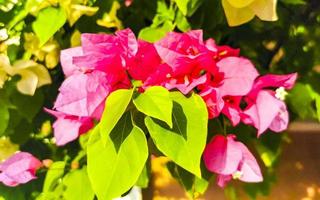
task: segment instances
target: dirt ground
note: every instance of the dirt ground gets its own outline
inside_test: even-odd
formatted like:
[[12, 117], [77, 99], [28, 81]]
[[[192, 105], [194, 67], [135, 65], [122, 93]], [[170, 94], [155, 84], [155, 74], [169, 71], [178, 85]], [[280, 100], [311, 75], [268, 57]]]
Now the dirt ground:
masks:
[[[290, 127], [289, 132], [292, 142], [284, 147], [280, 163], [276, 171], [277, 177], [277, 183], [273, 185], [270, 196], [264, 197], [259, 197], [258, 200], [320, 200], [320, 123], [293, 123]], [[156, 193], [146, 192], [144, 200], [180, 200], [187, 199], [181, 187], [175, 182], [171, 181], [167, 186], [157, 190]], [[205, 200], [227, 200], [224, 194], [223, 190], [212, 184], [204, 196], [199, 199]], [[237, 199], [244, 200], [250, 199], [244, 195], [240, 195]]]

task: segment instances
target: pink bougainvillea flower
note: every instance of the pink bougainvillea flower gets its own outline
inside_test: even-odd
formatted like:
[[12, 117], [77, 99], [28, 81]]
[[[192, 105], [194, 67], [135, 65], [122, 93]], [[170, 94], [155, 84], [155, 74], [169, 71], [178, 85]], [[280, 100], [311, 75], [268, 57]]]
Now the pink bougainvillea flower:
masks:
[[72, 141], [76, 140], [79, 136], [80, 135], [87, 132], [88, 131], [94, 126], [93, 119], [89, 117], [81, 117], [69, 115], [64, 114], [64, 113], [54, 111], [52, 110], [46, 109], [44, 110], [57, 118], [53, 125], [55, 141], [58, 146], [62, 146]]
[[221, 95], [219, 90], [216, 88], [212, 87], [208, 87], [200, 93], [201, 98], [202, 97], [206, 104], [208, 110], [209, 118], [210, 119], [216, 117], [218, 117], [222, 110], [224, 106], [224, 102]]
[[242, 97], [240, 96], [225, 96], [223, 97], [224, 105], [222, 112], [223, 114], [228, 117], [234, 127], [235, 126], [241, 121], [241, 110], [240, 105]]
[[227, 137], [220, 135], [216, 135], [212, 140], [206, 147], [203, 156], [204, 161], [207, 168], [210, 171], [218, 174], [217, 178], [217, 182], [219, 186], [223, 187], [232, 179], [238, 179], [245, 182], [261, 182], [263, 179], [258, 163], [254, 157], [244, 144], [235, 140], [236, 136], [234, 135], [228, 135]]
[[[162, 39], [154, 44], [157, 51], [163, 62], [167, 64], [172, 68], [173, 72], [172, 76], [183, 76], [191, 73], [200, 66], [204, 68], [206, 67], [203, 62], [203, 56], [209, 56], [210, 52], [206, 47], [203, 41], [202, 36], [202, 30], [194, 30], [186, 33], [182, 33], [170, 32]], [[206, 61], [208, 59], [204, 59]]]
[[238, 57], [240, 53], [240, 49], [235, 49], [225, 45], [219, 47], [211, 37], [210, 39], [206, 40], [205, 44], [206, 46], [210, 51], [214, 53], [214, 57], [213, 55], [214, 60], [218, 61], [224, 58], [229, 57]]
[[20, 184], [24, 184], [32, 180], [37, 178], [35, 175], [36, 171], [42, 166], [42, 164], [39, 160], [29, 153], [25, 152], [18, 152], [0, 164], [0, 182], [1, 182], [7, 186], [13, 187], [18, 185]]
[[203, 75], [197, 78], [188, 78], [188, 76], [186, 76], [184, 77], [182, 82], [178, 82], [180, 81], [177, 79], [172, 79], [168, 82], [165, 85], [166, 88], [170, 90], [175, 88], [179, 90], [179, 91], [185, 95], [187, 94], [197, 86], [201, 84], [204, 84], [207, 80], [207, 76], [205, 75]]
[[242, 96], [247, 94], [251, 89], [253, 85], [254, 81], [259, 74], [258, 73], [254, 66], [248, 59], [239, 57], [228, 57], [219, 61], [217, 64], [219, 72], [223, 74], [223, 78], [221, 86], [218, 87], [221, 92], [222, 96], [230, 95], [231, 96]]
[[[284, 89], [291, 89], [296, 81], [297, 76], [296, 72], [292, 74], [284, 75], [273, 75], [271, 74], [260, 77], [257, 79], [250, 93], [244, 98], [247, 104], [247, 106], [243, 112], [242, 117], [242, 121], [246, 124], [253, 125], [258, 131], [258, 136], [260, 136], [263, 132], [269, 128], [276, 132], [280, 132], [286, 129], [288, 125], [289, 118], [287, 109], [284, 100], [283, 102], [286, 93]], [[279, 88], [275, 91], [271, 90], [270, 88]]]
[[156, 70], [160, 67], [161, 61], [161, 60], [153, 44], [150, 43], [142, 40], [139, 40], [139, 48], [137, 53], [131, 61], [129, 66], [128, 71], [131, 77], [136, 80], [146, 81], [146, 79], [156, 72]]
[[111, 73], [109, 76], [103, 72], [99, 71], [93, 71], [92, 73], [88, 73], [84, 74], [83, 73], [75, 74], [67, 78], [63, 83], [59, 89], [59, 94], [55, 103], [54, 107], [57, 111], [62, 112], [68, 115], [78, 116], [85, 117], [92, 117], [98, 119], [101, 117], [104, 107], [104, 103], [106, 98], [112, 90], [112, 86], [116, 83]]
[[[254, 81], [259, 74], [252, 63], [247, 59], [240, 57], [227, 57], [222, 59], [216, 64], [218, 69], [216, 73], [208, 75], [207, 82], [200, 87], [199, 89], [206, 92], [201, 92], [200, 94], [206, 102], [209, 112], [209, 118], [218, 117], [221, 111], [231, 120], [233, 125], [237, 125], [240, 121], [240, 105], [241, 97], [247, 94], [252, 88]], [[210, 91], [214, 93], [210, 95]]]
[[96, 69], [107, 72], [124, 72], [122, 68], [127, 68], [130, 60], [135, 56], [138, 51], [138, 42], [133, 32], [129, 29], [124, 29], [126, 30], [117, 31], [115, 35], [105, 34], [82, 34], [81, 39], [83, 54], [78, 56], [73, 57], [73, 63], [80, 67], [89, 67], [89, 69]]

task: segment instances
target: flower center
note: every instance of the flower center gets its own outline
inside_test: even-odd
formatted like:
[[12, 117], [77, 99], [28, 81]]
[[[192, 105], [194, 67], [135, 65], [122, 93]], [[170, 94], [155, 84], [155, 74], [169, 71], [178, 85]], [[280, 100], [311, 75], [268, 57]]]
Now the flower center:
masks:
[[276, 92], [275, 97], [280, 100], [284, 101], [286, 96], [287, 96], [288, 93], [286, 91], [284, 87], [278, 87], [280, 88], [276, 89]]
[[243, 173], [244, 172], [238, 171], [236, 171], [236, 172], [232, 174], [233, 179], [240, 179], [242, 177]]

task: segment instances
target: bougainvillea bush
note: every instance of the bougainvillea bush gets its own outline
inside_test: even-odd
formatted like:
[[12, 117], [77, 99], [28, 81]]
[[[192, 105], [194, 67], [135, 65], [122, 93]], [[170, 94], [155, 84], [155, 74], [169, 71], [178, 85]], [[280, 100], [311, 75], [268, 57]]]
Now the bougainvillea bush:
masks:
[[320, 97], [318, 93], [319, 65], [320, 52], [316, 45], [316, 39], [319, 35], [319, 4], [300, 0], [285, 0], [278, 2], [278, 16], [276, 10], [278, 1], [196, 0], [120, 1], [42, 0], [12, 1], [0, 1], [0, 161], [0, 199], [11, 200], [29, 199], [46, 200], [64, 199], [107, 200], [127, 195], [133, 187], [149, 188], [151, 179], [150, 166], [156, 157], [168, 157], [167, 169], [177, 179], [190, 198], [195, 198], [207, 191], [209, 183], [214, 183], [228, 194], [237, 192], [233, 185], [243, 182], [243, 189], [253, 199], [259, 194], [267, 194], [275, 179], [274, 171], [281, 152], [281, 144], [289, 138], [284, 132], [288, 127], [289, 119], [320, 119]]

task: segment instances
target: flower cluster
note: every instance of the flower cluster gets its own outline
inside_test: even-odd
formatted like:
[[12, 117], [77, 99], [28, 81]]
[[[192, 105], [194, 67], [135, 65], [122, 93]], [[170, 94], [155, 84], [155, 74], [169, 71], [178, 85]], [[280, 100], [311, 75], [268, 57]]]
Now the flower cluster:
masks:
[[[63, 50], [61, 54], [61, 64], [66, 78], [60, 88], [53, 110], [45, 109], [57, 118], [53, 125], [56, 144], [61, 146], [77, 139], [80, 134], [84, 134], [94, 126], [95, 122], [101, 119], [107, 97], [115, 90], [131, 88], [138, 85], [138, 91], [143, 92], [150, 86], [161, 86], [171, 90], [177, 90], [186, 95], [192, 92], [199, 94], [207, 105], [209, 119], [216, 118], [222, 114], [235, 126], [241, 122], [256, 128], [259, 136], [269, 128], [276, 132], [284, 131], [288, 124], [288, 112], [284, 102], [285, 90], [293, 87], [298, 74], [260, 76], [251, 61], [239, 55], [239, 50], [226, 46], [218, 46], [213, 39], [203, 40], [202, 31], [196, 30], [185, 33], [170, 32], [164, 38], [159, 41], [152, 43], [137, 39], [130, 29], [118, 31], [115, 35], [103, 34], [82, 34], [81, 38], [82, 46]], [[248, 182], [258, 182], [262, 180], [260, 169], [254, 157], [243, 143], [234, 140], [237, 136], [230, 134], [226, 136], [216, 135], [206, 147], [203, 157], [206, 167], [211, 171], [218, 174], [218, 185], [223, 186], [233, 178]]]

